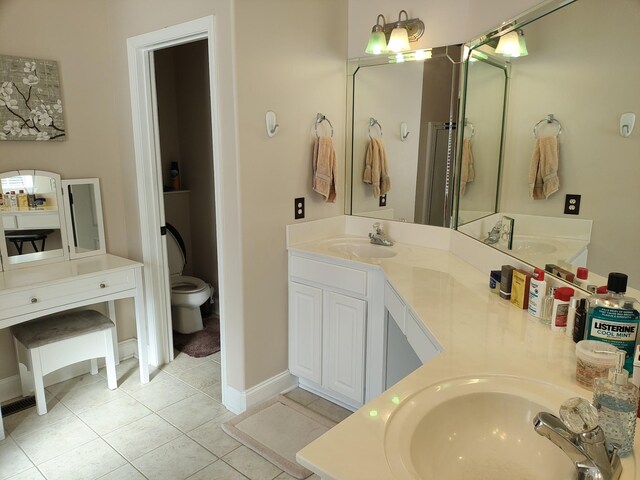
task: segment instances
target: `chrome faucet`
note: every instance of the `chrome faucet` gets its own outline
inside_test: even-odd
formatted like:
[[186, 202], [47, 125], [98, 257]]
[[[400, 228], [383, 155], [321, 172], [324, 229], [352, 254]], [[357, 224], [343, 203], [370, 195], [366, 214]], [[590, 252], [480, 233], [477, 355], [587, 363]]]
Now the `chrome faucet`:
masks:
[[561, 414], [563, 420], [547, 412], [541, 412], [536, 415], [533, 421], [535, 430], [538, 434], [547, 438], [564, 451], [574, 464], [577, 471], [577, 480], [618, 480], [623, 472], [619, 457], [615, 448], [610, 456], [607, 450], [604, 432], [597, 423], [597, 414], [589, 414], [589, 409], [593, 408], [586, 399], [576, 398], [566, 401], [561, 408]]
[[370, 243], [378, 245], [387, 246], [391, 246], [395, 243], [393, 241], [385, 237], [382, 225], [378, 222], [373, 224], [373, 232], [369, 232]]
[[499, 241], [501, 233], [502, 227], [502, 217], [495, 225], [489, 233], [488, 231], [488, 237], [483, 240], [484, 243], [491, 245], [495, 244]]

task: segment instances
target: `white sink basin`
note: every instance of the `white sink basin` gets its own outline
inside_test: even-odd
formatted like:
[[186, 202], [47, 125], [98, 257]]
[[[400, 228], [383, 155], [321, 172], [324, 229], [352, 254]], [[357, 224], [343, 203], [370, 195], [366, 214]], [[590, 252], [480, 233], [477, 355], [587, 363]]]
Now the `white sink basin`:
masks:
[[520, 239], [515, 237], [512, 244], [512, 250], [523, 253], [548, 254], [554, 253], [559, 250], [556, 246], [549, 242], [537, 240]]
[[385, 434], [385, 449], [387, 461], [396, 479], [492, 480], [543, 480], [556, 479], [571, 480], [576, 478], [575, 466], [558, 447], [534, 431], [532, 419], [540, 411], [549, 411], [557, 415], [560, 404], [576, 394], [549, 384], [514, 377], [496, 376], [483, 376], [474, 378], [460, 378], [426, 388], [405, 399], [390, 416]]
[[397, 252], [391, 247], [371, 244], [368, 240], [360, 239], [333, 241], [328, 248], [331, 251], [345, 255], [361, 258], [388, 258], [396, 256]]

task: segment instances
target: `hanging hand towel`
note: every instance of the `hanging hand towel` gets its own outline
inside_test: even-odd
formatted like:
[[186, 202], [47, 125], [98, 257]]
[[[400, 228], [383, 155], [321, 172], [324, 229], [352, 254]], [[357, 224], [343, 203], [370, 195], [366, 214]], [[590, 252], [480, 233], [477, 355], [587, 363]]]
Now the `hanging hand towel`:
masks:
[[464, 195], [466, 188], [466, 184], [475, 180], [475, 174], [474, 159], [470, 139], [464, 139], [463, 143], [462, 162], [461, 168], [460, 191], [460, 195]]
[[559, 162], [559, 149], [557, 136], [549, 136], [536, 139], [534, 150], [531, 161], [529, 173], [529, 197], [535, 200], [546, 199], [552, 194], [559, 190], [558, 166]]
[[312, 189], [325, 197], [325, 201], [329, 203], [334, 203], [336, 198], [336, 184], [337, 162], [335, 150], [333, 145], [332, 138], [327, 136], [316, 138], [314, 145], [312, 163], [313, 172], [312, 183]]
[[363, 183], [373, 184], [373, 193], [374, 197], [379, 197], [390, 191], [391, 185], [390, 178], [388, 175], [388, 167], [385, 147], [381, 138], [372, 138], [369, 143], [365, 157], [365, 169], [363, 173]]

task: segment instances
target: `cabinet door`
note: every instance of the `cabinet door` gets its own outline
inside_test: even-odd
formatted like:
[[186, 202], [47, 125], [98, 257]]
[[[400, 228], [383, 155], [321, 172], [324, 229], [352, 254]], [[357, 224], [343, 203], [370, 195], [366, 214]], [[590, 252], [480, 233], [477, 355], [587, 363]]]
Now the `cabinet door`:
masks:
[[322, 385], [359, 403], [363, 403], [364, 397], [364, 375], [366, 307], [365, 301], [331, 292], [325, 292], [323, 380]]
[[322, 290], [317, 288], [293, 282], [289, 282], [289, 370], [294, 375], [311, 380], [319, 384], [322, 378]]

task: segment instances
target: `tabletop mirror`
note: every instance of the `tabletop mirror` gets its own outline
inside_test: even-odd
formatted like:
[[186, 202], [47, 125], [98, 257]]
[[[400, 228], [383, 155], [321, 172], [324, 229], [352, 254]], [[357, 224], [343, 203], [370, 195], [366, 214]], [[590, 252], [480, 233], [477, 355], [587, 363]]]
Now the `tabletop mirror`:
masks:
[[72, 258], [104, 253], [104, 234], [99, 184], [97, 179], [81, 180], [62, 180], [57, 173], [35, 170], [22, 170], [0, 173], [2, 200], [0, 207], [0, 256], [3, 271], [68, 260]]

